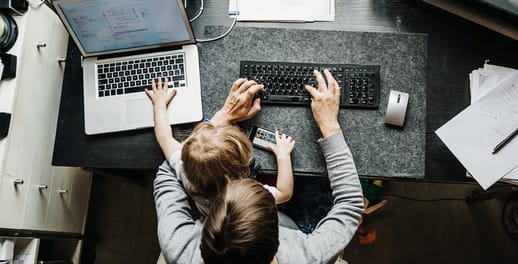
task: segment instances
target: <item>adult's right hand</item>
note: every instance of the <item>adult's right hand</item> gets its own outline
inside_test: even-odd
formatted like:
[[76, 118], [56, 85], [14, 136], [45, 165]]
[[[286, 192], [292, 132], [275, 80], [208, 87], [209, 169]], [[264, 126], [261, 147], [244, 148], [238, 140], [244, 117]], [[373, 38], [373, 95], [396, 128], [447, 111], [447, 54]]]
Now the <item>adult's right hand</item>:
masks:
[[340, 89], [338, 84], [329, 71], [325, 68], [324, 72], [326, 79], [326, 81], [320, 72], [314, 69], [314, 75], [318, 84], [318, 89], [308, 85], [304, 87], [312, 97], [312, 101], [311, 106], [314, 118], [321, 131], [323, 137], [325, 138], [337, 132], [341, 129], [338, 120], [340, 93]]
[[238, 79], [233, 84], [229, 94], [221, 110], [218, 111], [211, 120], [211, 123], [217, 126], [220, 125], [231, 125], [235, 122], [243, 121], [252, 117], [258, 112], [260, 111], [260, 98], [253, 99], [256, 93], [264, 91], [264, 85], [259, 85], [254, 81], [248, 81], [245, 79]]

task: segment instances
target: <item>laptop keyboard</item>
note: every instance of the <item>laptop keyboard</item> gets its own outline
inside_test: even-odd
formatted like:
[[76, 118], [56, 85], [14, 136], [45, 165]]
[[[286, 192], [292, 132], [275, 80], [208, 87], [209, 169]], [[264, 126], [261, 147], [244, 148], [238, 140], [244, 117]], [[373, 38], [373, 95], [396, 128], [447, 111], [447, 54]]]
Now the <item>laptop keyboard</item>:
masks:
[[303, 87], [308, 84], [317, 87], [316, 81], [313, 75], [313, 69], [320, 70], [328, 69], [337, 81], [341, 90], [341, 94], [340, 107], [351, 108], [378, 109], [379, 105], [380, 79], [380, 66], [376, 65], [327, 64], [301, 63], [273, 62], [247, 61], [241, 61], [240, 66], [240, 77], [257, 81], [265, 86], [265, 91], [260, 96], [262, 104], [295, 105], [311, 105], [311, 97]]
[[179, 53], [174, 55], [166, 55], [154, 57], [99, 64], [97, 66], [98, 96], [103, 97], [127, 94], [138, 92], [143, 92], [145, 88], [151, 89], [151, 80], [161, 77], [169, 79], [169, 88], [180, 88], [186, 86], [184, 53]]

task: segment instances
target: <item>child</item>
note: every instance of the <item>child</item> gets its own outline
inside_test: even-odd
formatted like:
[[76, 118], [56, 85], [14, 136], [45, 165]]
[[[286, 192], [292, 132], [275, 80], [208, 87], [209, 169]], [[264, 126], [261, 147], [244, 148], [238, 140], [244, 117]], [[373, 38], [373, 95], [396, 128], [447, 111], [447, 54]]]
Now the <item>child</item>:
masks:
[[[215, 126], [209, 123], [201, 123], [196, 126], [192, 134], [181, 144], [173, 137], [167, 116], [167, 106], [178, 92], [175, 88], [168, 92], [168, 79], [164, 83], [160, 77], [157, 84], [152, 79], [152, 91], [145, 89], [146, 93], [153, 103], [154, 119], [154, 130], [157, 141], [166, 158], [177, 173], [186, 190], [195, 202], [202, 214], [207, 215], [212, 202], [230, 180], [249, 177], [250, 172], [248, 164], [252, 156], [252, 146], [248, 138], [235, 126]], [[263, 185], [274, 197], [277, 204], [286, 202], [291, 198], [293, 190], [293, 178], [290, 155], [295, 143], [291, 138], [276, 132], [276, 145], [269, 146], [276, 156], [278, 167], [278, 173], [276, 187]]]

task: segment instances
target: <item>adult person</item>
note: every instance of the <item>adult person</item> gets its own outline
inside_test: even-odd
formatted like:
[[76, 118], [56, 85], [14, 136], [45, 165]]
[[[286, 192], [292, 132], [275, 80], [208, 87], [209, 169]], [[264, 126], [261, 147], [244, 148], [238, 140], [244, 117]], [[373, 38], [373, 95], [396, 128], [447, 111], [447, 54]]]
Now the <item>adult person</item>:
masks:
[[[259, 203], [269, 212], [261, 219], [256, 213], [229, 215], [231, 209], [247, 211], [246, 202], [239, 203], [239, 198], [250, 194], [250, 189], [258, 190], [249, 198], [259, 197], [268, 193], [262, 188], [255, 188], [255, 182], [247, 180], [237, 180], [228, 184], [225, 190], [215, 202], [204, 224], [192, 217], [187, 195], [177, 179], [173, 164], [165, 162], [160, 166], [154, 184], [154, 194], [158, 220], [158, 236], [162, 251], [168, 263], [330, 263], [335, 260], [352, 238], [359, 224], [363, 207], [363, 200], [360, 183], [351, 153], [345, 141], [338, 120], [340, 91], [337, 83], [328, 70], [324, 70], [326, 81], [319, 71], [314, 72], [318, 85], [318, 89], [307, 85], [306, 89], [311, 95], [313, 116], [323, 136], [318, 141], [324, 155], [334, 202], [327, 216], [322, 219], [311, 234], [303, 234], [290, 218], [276, 210], [273, 198], [254, 202], [247, 208]], [[248, 119], [255, 114], [251, 109], [255, 106], [250, 90], [243, 90], [236, 96], [229, 95], [226, 102], [234, 102], [233, 107], [223, 107], [216, 121], [230, 124], [235, 121]], [[267, 236], [261, 236], [260, 232], [249, 232], [246, 227], [254, 226], [259, 231], [263, 228], [270, 230]], [[260, 246], [272, 242], [273, 247], [269, 248]]]

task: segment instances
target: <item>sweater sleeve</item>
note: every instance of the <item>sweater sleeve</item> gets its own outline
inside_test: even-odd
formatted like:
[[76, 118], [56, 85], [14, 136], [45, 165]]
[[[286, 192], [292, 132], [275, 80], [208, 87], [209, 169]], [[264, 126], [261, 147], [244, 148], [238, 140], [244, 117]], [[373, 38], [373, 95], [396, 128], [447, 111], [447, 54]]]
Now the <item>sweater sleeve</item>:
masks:
[[327, 217], [322, 220], [317, 227], [321, 226], [327, 218], [334, 215], [341, 216], [341, 218], [354, 226], [347, 225], [347, 229], [352, 229], [352, 233], [356, 232], [363, 209], [363, 196], [358, 174], [356, 169], [351, 151], [346, 143], [343, 134], [339, 132], [325, 139], [320, 139], [319, 143], [321, 147], [326, 161], [329, 180], [334, 200], [334, 204]]
[[200, 236], [202, 226], [200, 222], [193, 219], [188, 201], [187, 195], [177, 177], [176, 172], [171, 166], [175, 167], [174, 164], [170, 164], [165, 161], [159, 168], [154, 183], [154, 197], [158, 223], [157, 233], [161, 249], [168, 263], [201, 263], [201, 255], [199, 250]]
[[363, 209], [363, 197], [360, 183], [357, 171], [349, 148], [346, 143], [341, 131], [324, 139], [320, 139], [319, 143], [325, 158], [332, 194], [334, 201], [331, 209], [326, 216], [318, 223], [316, 228], [311, 234], [307, 235], [304, 245], [306, 254], [306, 259], [311, 263], [326, 263], [333, 262], [351, 240], [357, 230]]

